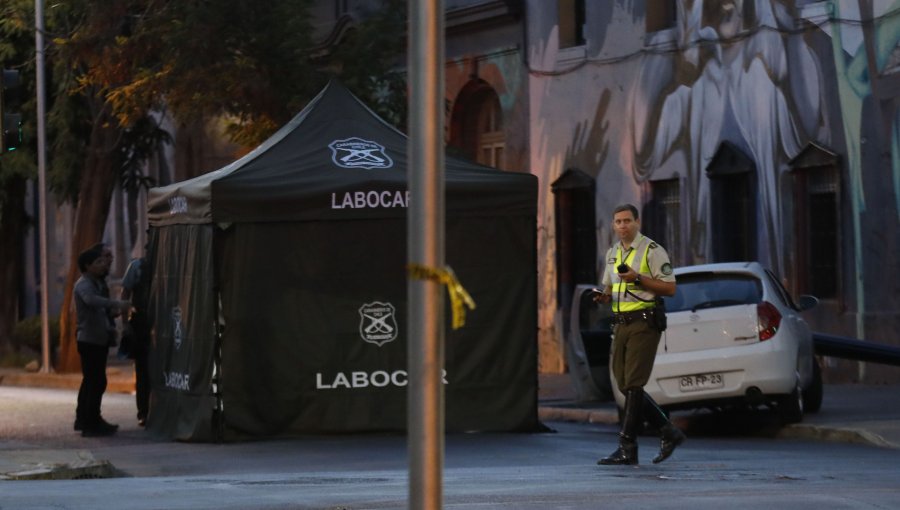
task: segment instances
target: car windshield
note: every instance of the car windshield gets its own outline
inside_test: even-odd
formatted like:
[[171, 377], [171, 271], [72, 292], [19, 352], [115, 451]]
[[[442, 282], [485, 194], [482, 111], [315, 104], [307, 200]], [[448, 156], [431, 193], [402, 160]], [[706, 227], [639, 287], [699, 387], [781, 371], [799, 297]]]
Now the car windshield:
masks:
[[761, 300], [761, 285], [758, 279], [749, 275], [714, 273], [692, 273], [678, 276], [675, 296], [664, 298], [667, 312], [704, 309], [744, 304], [758, 304]]

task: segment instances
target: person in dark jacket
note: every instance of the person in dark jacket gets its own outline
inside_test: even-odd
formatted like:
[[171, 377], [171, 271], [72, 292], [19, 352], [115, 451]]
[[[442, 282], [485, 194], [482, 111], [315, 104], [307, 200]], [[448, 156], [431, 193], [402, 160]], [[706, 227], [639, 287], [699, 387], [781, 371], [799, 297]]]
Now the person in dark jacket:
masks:
[[105, 421], [101, 415], [101, 407], [102, 397], [107, 385], [106, 368], [109, 346], [114, 340], [115, 331], [110, 320], [111, 309], [126, 310], [130, 308], [129, 302], [110, 299], [104, 278], [109, 273], [111, 257], [104, 256], [103, 250], [94, 247], [81, 253], [77, 260], [82, 275], [74, 285], [74, 297], [77, 321], [76, 333], [77, 347], [81, 359], [82, 373], [82, 381], [79, 391], [76, 411], [75, 430], [80, 430], [84, 437], [106, 436], [114, 434], [118, 427]]

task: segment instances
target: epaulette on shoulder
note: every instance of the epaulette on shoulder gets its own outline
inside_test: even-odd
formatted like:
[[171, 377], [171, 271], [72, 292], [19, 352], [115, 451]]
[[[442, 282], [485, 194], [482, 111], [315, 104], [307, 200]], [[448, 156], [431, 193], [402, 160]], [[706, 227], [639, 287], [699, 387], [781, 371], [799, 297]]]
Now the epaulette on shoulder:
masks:
[[654, 242], [652, 242], [649, 244], [649, 248], [652, 249], [654, 249], [658, 247], [658, 244]]

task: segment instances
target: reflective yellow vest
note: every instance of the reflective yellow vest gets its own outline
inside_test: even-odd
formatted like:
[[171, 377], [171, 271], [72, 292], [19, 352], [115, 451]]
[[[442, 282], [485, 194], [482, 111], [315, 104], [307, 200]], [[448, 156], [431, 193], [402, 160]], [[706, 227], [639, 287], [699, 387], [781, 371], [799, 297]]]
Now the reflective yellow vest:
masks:
[[[617, 276], [613, 276], [612, 291], [613, 305], [612, 310], [617, 313], [624, 312], [631, 312], [655, 307], [655, 293], [644, 290], [642, 286], [626, 282]], [[624, 262], [642, 276], [650, 277], [650, 270], [647, 260], [647, 254], [652, 240], [642, 235], [636, 247], [634, 244], [625, 254]], [[618, 244], [616, 250], [616, 267], [623, 262], [622, 246]]]

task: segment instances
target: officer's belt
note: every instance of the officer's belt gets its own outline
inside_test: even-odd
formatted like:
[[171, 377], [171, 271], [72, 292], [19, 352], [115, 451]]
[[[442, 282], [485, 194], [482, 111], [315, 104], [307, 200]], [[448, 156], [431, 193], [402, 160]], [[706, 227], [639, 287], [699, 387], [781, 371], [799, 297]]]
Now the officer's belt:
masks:
[[654, 307], [628, 312], [613, 313], [613, 322], [617, 324], [628, 324], [637, 320], [651, 321], [654, 317], [655, 307]]

